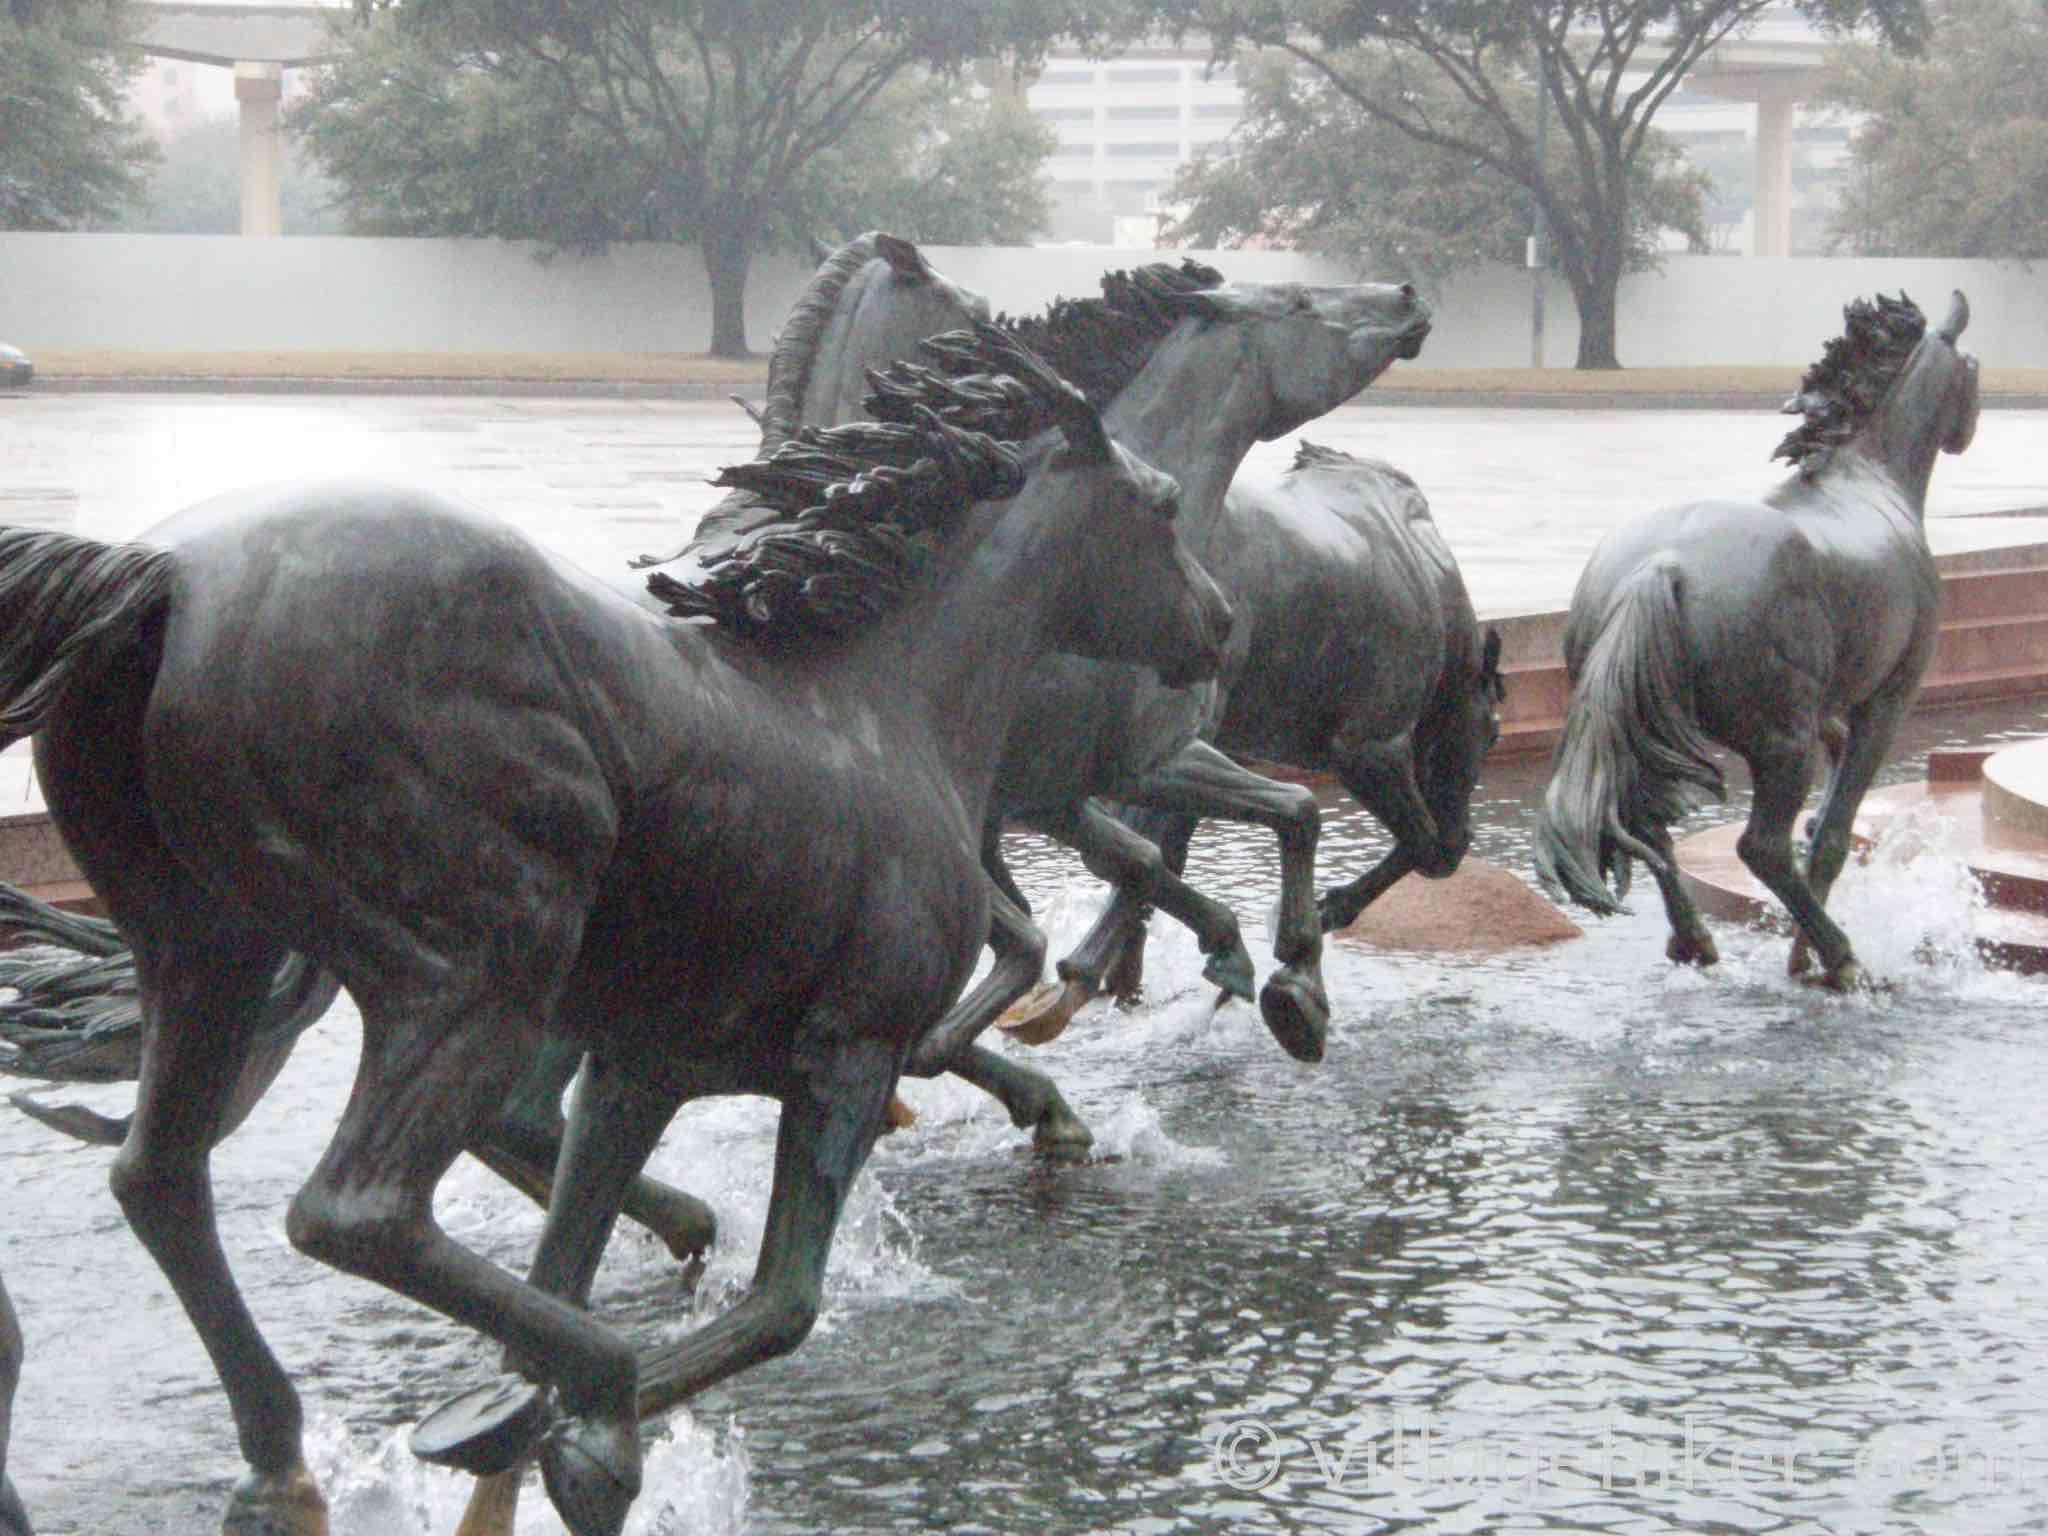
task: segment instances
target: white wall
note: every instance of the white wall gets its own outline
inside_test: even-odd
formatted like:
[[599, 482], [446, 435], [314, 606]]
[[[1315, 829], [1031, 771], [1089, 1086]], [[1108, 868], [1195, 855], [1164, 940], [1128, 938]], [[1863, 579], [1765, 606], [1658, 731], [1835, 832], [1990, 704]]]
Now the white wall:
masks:
[[[702, 352], [708, 344], [708, 286], [695, 250], [628, 245], [591, 259], [565, 253], [540, 264], [526, 245], [487, 241], [0, 233], [0, 337], [30, 351], [107, 346], [148, 350], [355, 349], [385, 350]], [[1987, 366], [2048, 366], [2048, 266], [2028, 272], [2013, 263], [1919, 260], [1752, 259], [1673, 256], [1662, 273], [1627, 278], [1620, 297], [1620, 358], [1627, 365], [1807, 364], [1841, 327], [1841, 306], [1854, 296], [1905, 289], [1933, 315], [1945, 314], [1949, 290], [1964, 287], [1974, 308], [1969, 344]], [[928, 247], [933, 264], [1011, 313], [1035, 313], [1055, 297], [1093, 295], [1103, 271], [1178, 256], [1141, 250]], [[1421, 362], [1436, 367], [1522, 367], [1530, 361], [1530, 275], [1492, 269], [1460, 276], [1434, 299], [1440, 320]], [[809, 273], [809, 263], [774, 254], [756, 262], [748, 298], [749, 341], [764, 349]], [[1195, 252], [1237, 280], [1342, 282], [1350, 276], [1332, 264], [1275, 251]], [[1546, 305], [1546, 363], [1569, 367], [1576, 350], [1577, 323], [1566, 289], [1552, 278]]]

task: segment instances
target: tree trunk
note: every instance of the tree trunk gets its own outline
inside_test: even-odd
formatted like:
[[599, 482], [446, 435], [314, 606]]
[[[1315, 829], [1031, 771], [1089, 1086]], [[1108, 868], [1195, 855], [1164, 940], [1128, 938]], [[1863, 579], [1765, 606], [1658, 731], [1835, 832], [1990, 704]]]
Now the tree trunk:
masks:
[[1621, 368], [1617, 353], [1617, 306], [1620, 271], [1618, 265], [1603, 270], [1596, 269], [1584, 284], [1573, 286], [1579, 322], [1579, 338], [1575, 368], [1582, 370], [1612, 370]]
[[711, 290], [712, 308], [712, 329], [709, 350], [711, 356], [741, 359], [751, 355], [746, 340], [745, 309], [746, 283], [752, 255], [751, 233], [717, 228], [705, 230], [701, 247]]

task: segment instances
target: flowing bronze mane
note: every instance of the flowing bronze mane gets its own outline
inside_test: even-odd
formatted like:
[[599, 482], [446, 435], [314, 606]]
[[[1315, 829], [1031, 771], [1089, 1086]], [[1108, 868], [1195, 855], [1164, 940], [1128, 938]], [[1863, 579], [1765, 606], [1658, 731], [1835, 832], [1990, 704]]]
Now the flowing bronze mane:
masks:
[[1783, 407], [1786, 414], [1803, 414], [1805, 421], [1782, 440], [1771, 457], [1788, 459], [1810, 475], [1816, 466], [1808, 461], [1855, 435], [1880, 404], [1926, 330], [1924, 313], [1902, 291], [1896, 301], [1877, 294], [1874, 301], [1856, 300], [1845, 306], [1846, 333], [1827, 342], [1821, 358], [1804, 373], [1798, 393]]
[[1074, 382], [1098, 408], [1105, 408], [1146, 367], [1159, 343], [1190, 315], [1217, 320], [1225, 311], [1212, 294], [1225, 280], [1219, 271], [1188, 258], [1177, 265], [1158, 263], [1104, 274], [1100, 299], [1056, 299], [1043, 316], [1016, 318], [998, 316], [997, 324], [1030, 347], [1058, 373]]
[[706, 617], [751, 640], [780, 640], [853, 631], [890, 610], [915, 578], [926, 557], [973, 503], [1016, 495], [1025, 479], [1017, 444], [1085, 406], [1078, 392], [1016, 341], [992, 326], [945, 333], [920, 344], [938, 367], [899, 363], [871, 373], [866, 407], [876, 419], [827, 429], [804, 428], [765, 458], [725, 469], [712, 484], [746, 491], [783, 515], [703, 560], [700, 575], [685, 581], [661, 571], [649, 577], [648, 590], [678, 617]]

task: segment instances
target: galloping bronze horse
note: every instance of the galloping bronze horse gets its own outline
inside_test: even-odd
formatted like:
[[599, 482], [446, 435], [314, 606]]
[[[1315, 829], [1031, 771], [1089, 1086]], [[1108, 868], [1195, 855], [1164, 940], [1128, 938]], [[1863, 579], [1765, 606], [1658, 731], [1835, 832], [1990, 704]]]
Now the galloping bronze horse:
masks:
[[[1766, 497], [1698, 500], [1645, 516], [1606, 536], [1575, 587], [1564, 645], [1573, 691], [1537, 830], [1537, 870], [1576, 902], [1601, 912], [1619, 911], [1635, 858], [1652, 870], [1673, 932], [1666, 949], [1673, 961], [1710, 965], [1719, 954], [1675, 867], [1669, 827], [1698, 795], [1724, 793], [1713, 745], [1729, 747], [1749, 764], [1754, 794], [1738, 857], [1788, 909], [1796, 929], [1790, 969], [1801, 974], [1817, 955], [1824, 982], [1845, 989], [1863, 979], [1848, 939], [1823, 906], [1846, 861], [1854, 816], [1916, 691], [1936, 641], [1939, 586], [1922, 519], [1937, 452], [1961, 453], [1973, 438], [1978, 412], [1977, 360], [1955, 346], [1970, 316], [1961, 293], [1935, 331], [1906, 296], [1848, 305], [1846, 334], [1830, 342], [1784, 409], [1805, 419], [1775, 450], [1797, 467]], [[1803, 872], [1791, 843], [1819, 747], [1832, 761]]]
[[[1044, 315], [1003, 323], [1103, 403], [1115, 433], [1183, 482], [1183, 521], [1259, 613], [1237, 633], [1225, 744], [1299, 766], [1330, 769], [1396, 833], [1397, 849], [1375, 869], [1315, 902], [1313, 859], [1319, 818], [1312, 792], [1246, 771], [1201, 738], [1225, 700], [1215, 689], [1175, 696], [1134, 671], [1056, 655], [1034, 668], [1000, 769], [984, 836], [992, 887], [994, 967], [911, 1063], [917, 1073], [956, 1071], [995, 1094], [1043, 1148], [1084, 1149], [1090, 1134], [1045, 1075], [973, 1043], [977, 1035], [1040, 977], [1046, 944], [1000, 858], [999, 831], [1010, 820], [1071, 844], [1120, 894], [1094, 935], [1060, 965], [1063, 988], [1026, 1026], [1027, 1038], [1050, 1038], [1100, 986], [1121, 952], [1126, 986], [1142, 952], [1144, 907], [1155, 904], [1195, 931], [1212, 981], [1249, 999], [1255, 979], [1235, 915], [1179, 878], [1187, 842], [1199, 818], [1230, 817], [1272, 827], [1282, 846], [1282, 904], [1273, 946], [1281, 963], [1259, 998], [1269, 1024], [1293, 1052], [1320, 1055], [1328, 1011], [1317, 967], [1321, 935], [1408, 869], [1446, 874], [1463, 852], [1477, 767], [1497, 733], [1498, 651], [1482, 642], [1456, 567], [1412, 482], [1394, 470], [1325, 457], [1279, 479], [1235, 474], [1254, 441], [1281, 435], [1336, 406], [1423, 342], [1430, 313], [1410, 291], [1390, 285], [1235, 284], [1194, 263], [1106, 275], [1099, 298], [1054, 303]], [[909, 354], [927, 328], [987, 312], [985, 300], [938, 274], [910, 242], [871, 233], [830, 254], [790, 314], [773, 352], [761, 422], [764, 453], [801, 428], [840, 421], [867, 369]], [[529, 1188], [548, 1165], [560, 1093], [575, 1069], [573, 1053], [553, 1045], [475, 1152]], [[59, 1074], [77, 1026], [26, 995], [20, 1010], [0, 1003], [0, 1034], [20, 1041], [19, 1070]], [[716, 558], [774, 512], [740, 487], [704, 517], [689, 543], [659, 560]], [[706, 1239], [710, 1219], [693, 1200], [643, 1180], [627, 1207], [682, 1252]], [[31, 973], [0, 957], [0, 975], [59, 1002], [75, 984], [117, 990], [117, 969], [70, 981]], [[1153, 808], [1166, 852], [1107, 813], [1098, 794]], [[48, 943], [75, 943], [25, 905], [0, 914], [0, 925]], [[104, 1138], [119, 1130], [67, 1109], [60, 1128]], [[108, 1005], [95, 1022], [96, 1049], [112, 1049], [121, 1016]]]
[[[900, 420], [806, 436], [730, 475], [786, 514], [666, 599], [704, 620], [666, 617], [546, 555], [503, 525], [428, 495], [365, 482], [239, 492], [180, 514], [131, 547], [38, 530], [0, 530], [0, 734], [31, 735], [52, 818], [136, 953], [145, 1029], [139, 1102], [111, 1183], [215, 1360], [251, 1471], [232, 1497], [227, 1528], [317, 1536], [325, 1514], [302, 1457], [299, 1399], [242, 1303], [213, 1223], [207, 1156], [235, 1102], [280, 961], [295, 950], [341, 978], [363, 1013], [363, 1055], [344, 1119], [287, 1221], [295, 1245], [493, 1336], [536, 1380], [433, 1416], [414, 1439], [421, 1453], [480, 1472], [507, 1467], [538, 1443], [550, 1494], [575, 1536], [613, 1536], [638, 1489], [638, 1419], [800, 1342], [814, 1319], [832, 1231], [906, 1057], [966, 981], [988, 928], [978, 830], [1021, 675], [1050, 646], [1149, 666], [1185, 686], [1220, 664], [1229, 610], [1177, 540], [1177, 487], [1111, 442], [1087, 401], [1010, 339], [988, 328], [949, 344], [988, 370], [956, 381], [900, 370], [886, 400]], [[580, 1308], [590, 1278], [562, 1255], [608, 1230], [625, 1186], [685, 1099], [738, 1091], [782, 1100], [773, 1192], [752, 1294], [642, 1366], [628, 1342]], [[524, 1285], [446, 1237], [432, 1217], [435, 1184], [502, 1102], [545, 1029], [590, 1051], [571, 1132], [534, 1282]]]

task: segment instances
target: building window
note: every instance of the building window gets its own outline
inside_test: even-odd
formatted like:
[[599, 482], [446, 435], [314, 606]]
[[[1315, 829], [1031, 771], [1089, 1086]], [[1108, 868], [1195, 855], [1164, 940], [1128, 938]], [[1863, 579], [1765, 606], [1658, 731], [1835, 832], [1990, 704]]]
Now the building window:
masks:
[[1085, 85], [1094, 83], [1095, 74], [1093, 68], [1062, 68], [1060, 69], [1049, 69], [1040, 74], [1035, 83], [1045, 85]]
[[1153, 158], [1176, 159], [1180, 156], [1179, 142], [1138, 142], [1130, 143], [1109, 144], [1105, 146], [1105, 153], [1112, 158]]
[[1041, 121], [1050, 123], [1093, 122], [1094, 112], [1093, 107], [1078, 107], [1074, 108], [1034, 108], [1034, 116]]
[[1180, 66], [1144, 66], [1140, 67], [1111, 67], [1106, 72], [1108, 82], [1114, 84], [1129, 84], [1178, 82], [1183, 75]]
[[1176, 105], [1159, 105], [1155, 106], [1112, 106], [1107, 109], [1107, 118], [1113, 121], [1173, 121], [1178, 119], [1180, 108]]

